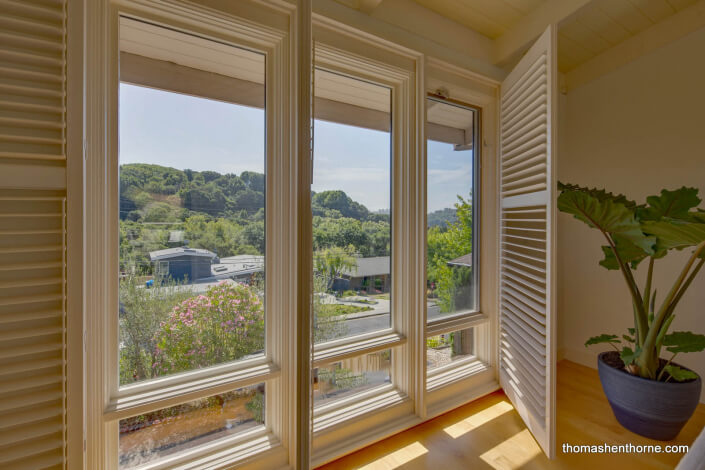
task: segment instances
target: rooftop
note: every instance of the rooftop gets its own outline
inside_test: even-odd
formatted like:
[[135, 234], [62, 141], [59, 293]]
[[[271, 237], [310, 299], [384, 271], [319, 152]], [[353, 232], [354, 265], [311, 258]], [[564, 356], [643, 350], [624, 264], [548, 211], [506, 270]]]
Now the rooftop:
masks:
[[473, 257], [472, 253], [469, 253], [449, 261], [446, 263], [451, 266], [459, 266], [472, 267], [473, 261]]
[[350, 277], [364, 277], [380, 275], [388, 275], [390, 272], [390, 256], [382, 256], [378, 257], [356, 258], [357, 264], [357, 269], [353, 271], [344, 270], [343, 274]]
[[190, 256], [207, 258], [211, 260], [217, 258], [216, 254], [206, 249], [182, 247], [178, 247], [174, 248], [171, 248], [149, 252], [150, 261], [164, 260], [184, 256]]

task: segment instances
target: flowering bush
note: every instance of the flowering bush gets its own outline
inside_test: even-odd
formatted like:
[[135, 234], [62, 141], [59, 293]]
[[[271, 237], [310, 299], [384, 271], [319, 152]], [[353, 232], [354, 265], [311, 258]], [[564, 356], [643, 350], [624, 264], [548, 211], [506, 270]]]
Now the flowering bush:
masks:
[[187, 299], [174, 307], [166, 321], [162, 322], [155, 336], [154, 375], [160, 375], [195, 369], [235, 360], [249, 354], [257, 353], [264, 349], [264, 311], [262, 302], [253, 288], [245, 285], [223, 282], [207, 290], [205, 294]]

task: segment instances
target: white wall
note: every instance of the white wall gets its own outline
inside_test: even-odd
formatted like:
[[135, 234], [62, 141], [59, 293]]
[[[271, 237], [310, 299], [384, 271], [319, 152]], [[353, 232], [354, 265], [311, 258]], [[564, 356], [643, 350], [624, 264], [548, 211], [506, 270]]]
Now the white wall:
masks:
[[[701, 29], [570, 92], [561, 102], [558, 172], [560, 181], [607, 188], [643, 203], [647, 195], [658, 194], [662, 188], [673, 189], [684, 185], [699, 187], [701, 198], [705, 199], [705, 29]], [[602, 333], [623, 334], [631, 324], [632, 312], [629, 295], [619, 271], [607, 271], [600, 266], [602, 237], [599, 233], [565, 214], [560, 214], [558, 221], [559, 306], [559, 347], [566, 358], [595, 367], [597, 353], [608, 348], [592, 347], [588, 350], [582, 345], [588, 337]], [[705, 271], [701, 273], [679, 305], [672, 329], [705, 333]], [[670, 254], [667, 259], [657, 261], [655, 275], [659, 298], [663, 298], [683, 264], [687, 253]], [[680, 356], [676, 361], [692, 368], [705, 378], [705, 352]], [[639, 268], [639, 280], [644, 278], [645, 265]], [[705, 402], [705, 390], [700, 400]]]

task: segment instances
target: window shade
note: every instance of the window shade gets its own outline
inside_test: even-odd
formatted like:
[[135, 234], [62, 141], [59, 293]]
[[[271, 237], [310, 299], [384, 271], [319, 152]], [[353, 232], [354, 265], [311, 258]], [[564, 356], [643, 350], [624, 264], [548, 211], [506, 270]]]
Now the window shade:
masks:
[[63, 468], [65, 459], [65, 166], [65, 0], [45, 1], [0, 0], [0, 469]]

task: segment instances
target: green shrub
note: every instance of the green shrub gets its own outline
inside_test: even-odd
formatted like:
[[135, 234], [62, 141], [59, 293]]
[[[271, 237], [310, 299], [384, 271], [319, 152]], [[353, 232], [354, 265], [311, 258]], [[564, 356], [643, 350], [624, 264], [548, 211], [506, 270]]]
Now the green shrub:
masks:
[[153, 365], [155, 375], [159, 375], [195, 369], [235, 360], [247, 355], [262, 351], [264, 347], [264, 311], [262, 302], [253, 288], [240, 284], [233, 284], [224, 282], [209, 289], [206, 294], [191, 298], [174, 307], [167, 320], [162, 323], [155, 337], [156, 341], [155, 361]]

